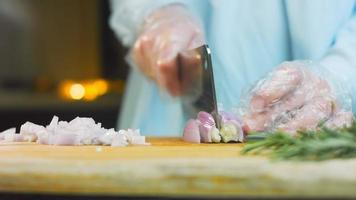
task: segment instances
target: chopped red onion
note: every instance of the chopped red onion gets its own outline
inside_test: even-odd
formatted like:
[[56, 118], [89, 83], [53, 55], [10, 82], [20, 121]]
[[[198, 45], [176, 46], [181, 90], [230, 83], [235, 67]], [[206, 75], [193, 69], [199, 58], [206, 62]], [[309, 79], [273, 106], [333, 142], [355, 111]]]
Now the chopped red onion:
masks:
[[[197, 121], [199, 121], [199, 129], [201, 140], [201, 142], [207, 143], [211, 143], [212, 141], [212, 136], [211, 134], [214, 127], [215, 129], [215, 123], [214, 119], [212, 115], [206, 112], [202, 111], [200, 111], [197, 116]], [[216, 136], [215, 139], [217, 139]]]
[[0, 140], [4, 140], [6, 134], [15, 134], [16, 132], [16, 128], [10, 128], [6, 130], [1, 132], [0, 135]]
[[37, 140], [37, 132], [44, 131], [45, 129], [45, 127], [29, 122], [27, 122], [22, 125], [21, 124], [20, 130], [20, 134], [24, 136], [28, 142], [33, 142]]
[[211, 138], [212, 142], [217, 143], [219, 143], [221, 140], [220, 132], [216, 127], [212, 127], [211, 132]]
[[201, 138], [199, 130], [199, 122], [197, 120], [191, 119], [187, 122], [185, 129], [184, 130], [183, 136], [183, 140], [187, 142], [198, 143], [200, 143]]
[[200, 111], [197, 116], [197, 120], [202, 124], [207, 124], [211, 126], [211, 127], [215, 126], [215, 121], [212, 115], [204, 111]]
[[201, 124], [199, 125], [199, 129], [201, 140], [201, 142], [206, 143], [210, 143], [212, 142], [211, 131], [213, 127], [214, 127], [216, 126], [212, 126], [208, 124]]
[[145, 137], [143, 136], [134, 136], [132, 137], [130, 142], [132, 143], [130, 144], [140, 145], [144, 145], [146, 144], [145, 139]]
[[7, 142], [23, 142], [25, 141], [23, 135], [18, 134], [14, 133], [6, 133], [4, 136], [4, 141]]
[[[244, 133], [242, 129], [243, 123], [242, 125], [242, 120], [236, 115], [232, 113], [221, 111], [223, 112], [219, 112], [220, 116], [221, 124], [221, 132], [223, 139], [224, 142], [234, 141], [239, 142], [243, 142], [244, 140]], [[235, 125], [235, 129], [231, 128], [231, 124]]]
[[78, 138], [76, 134], [74, 133], [65, 132], [51, 136], [52, 139], [50, 144], [55, 145], [66, 145], [68, 146], [79, 145]]
[[238, 135], [236, 127], [233, 123], [229, 122], [227, 122], [223, 124], [222, 125], [220, 132], [223, 142], [227, 143], [228, 142], [233, 141], [237, 142], [239, 138], [238, 139]]
[[[188, 121], [184, 130], [183, 136], [183, 140], [185, 141], [198, 143], [200, 142], [209, 143], [213, 142], [217, 143], [221, 141], [226, 142], [234, 141], [235, 142], [244, 142], [244, 133], [242, 129], [242, 120], [237, 116], [232, 113], [224, 112], [220, 112], [221, 128], [219, 131], [216, 127], [216, 124], [212, 115], [206, 112], [202, 111], [198, 113], [196, 120], [192, 119]], [[200, 141], [199, 139], [198, 135], [200, 137]]]
[[140, 131], [135, 129], [121, 130], [118, 132], [113, 129], [106, 129], [102, 127], [101, 123], [97, 123], [91, 118], [82, 118], [78, 117], [69, 122], [63, 121], [59, 121], [58, 117], [54, 116], [49, 125], [45, 127], [29, 122], [27, 122], [20, 127], [20, 134], [15, 134], [15, 128], [9, 129], [0, 133], [0, 139], [11, 142], [16, 141], [36, 141], [40, 144], [59, 145], [101, 145], [122, 146], [126, 146], [130, 144], [137, 145], [149, 145], [145, 140], [145, 136], [140, 136]]
[[126, 140], [126, 136], [123, 134], [118, 134], [114, 136], [112, 141], [111, 146], [117, 147], [121, 147], [128, 146], [128, 141]]

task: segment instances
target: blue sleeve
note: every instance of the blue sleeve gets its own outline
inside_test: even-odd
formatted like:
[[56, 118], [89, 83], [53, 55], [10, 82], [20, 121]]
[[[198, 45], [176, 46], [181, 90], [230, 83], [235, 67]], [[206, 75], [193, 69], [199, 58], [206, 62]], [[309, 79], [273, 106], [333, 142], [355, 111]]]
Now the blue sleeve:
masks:
[[156, 9], [160, 7], [175, 3], [182, 4], [188, 8], [192, 13], [192, 14], [197, 16], [201, 19], [206, 18], [207, 8], [209, 1], [205, 0], [146, 0], [111, 0], [111, 11], [112, 11], [109, 23], [111, 27], [124, 45], [129, 47], [134, 43], [140, 31], [142, 25], [146, 16], [147, 16]]
[[343, 82], [349, 92], [350, 91], [353, 101], [353, 108], [356, 109], [356, 6], [355, 4], [353, 13], [350, 17], [346, 24], [341, 28], [337, 35], [334, 43], [325, 56], [320, 61], [321, 65], [325, 67], [332, 73], [335, 80], [339, 82]]

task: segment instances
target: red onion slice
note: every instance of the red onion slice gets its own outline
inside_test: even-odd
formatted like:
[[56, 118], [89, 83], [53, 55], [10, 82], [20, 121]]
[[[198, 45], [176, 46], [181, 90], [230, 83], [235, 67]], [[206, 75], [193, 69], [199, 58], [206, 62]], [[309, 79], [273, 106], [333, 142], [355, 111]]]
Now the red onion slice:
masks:
[[183, 140], [187, 142], [198, 143], [200, 143], [201, 138], [199, 130], [199, 122], [197, 120], [191, 119], [187, 122], [185, 129], [184, 130], [183, 136]]

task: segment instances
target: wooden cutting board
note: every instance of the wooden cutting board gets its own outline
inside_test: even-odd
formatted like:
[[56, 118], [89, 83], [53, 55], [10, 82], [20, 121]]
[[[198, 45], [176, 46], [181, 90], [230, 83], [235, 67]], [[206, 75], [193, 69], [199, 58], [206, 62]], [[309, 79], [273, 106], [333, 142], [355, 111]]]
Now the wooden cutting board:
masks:
[[323, 197], [356, 197], [356, 159], [344, 160], [335, 160], [320, 162], [272, 162], [265, 158], [253, 156], [240, 156], [240, 150], [244, 144], [192, 144], [186, 143], [177, 138], [147, 138], [153, 145], [147, 146], [113, 147], [89, 146], [49, 146], [30, 143], [16, 143], [0, 144], [0, 191], [9, 192], [103, 195], [188, 196], [267, 196], [282, 197], [286, 196]]

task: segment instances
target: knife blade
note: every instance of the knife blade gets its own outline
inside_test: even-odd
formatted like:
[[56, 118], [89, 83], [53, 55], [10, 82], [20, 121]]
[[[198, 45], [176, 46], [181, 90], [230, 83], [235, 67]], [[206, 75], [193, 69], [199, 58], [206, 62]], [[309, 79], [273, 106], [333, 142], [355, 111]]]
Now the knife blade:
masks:
[[210, 113], [213, 117], [216, 123], [216, 127], [220, 129], [220, 119], [218, 113], [216, 94], [215, 87], [213, 67], [211, 57], [211, 52], [209, 46], [205, 44], [205, 45], [199, 47], [191, 50], [183, 51], [178, 54], [177, 65], [178, 63], [178, 75], [180, 86], [182, 104], [184, 112], [188, 117], [192, 118], [196, 118], [198, 111], [204, 111]]

